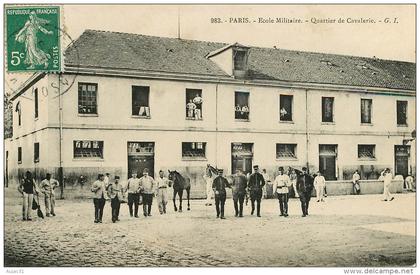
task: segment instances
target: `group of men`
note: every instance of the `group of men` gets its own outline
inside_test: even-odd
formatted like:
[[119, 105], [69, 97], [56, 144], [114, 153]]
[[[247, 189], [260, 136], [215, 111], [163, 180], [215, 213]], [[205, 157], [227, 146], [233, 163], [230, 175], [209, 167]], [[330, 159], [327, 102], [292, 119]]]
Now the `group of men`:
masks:
[[[257, 217], [261, 217], [261, 201], [263, 194], [263, 188], [266, 183], [264, 177], [259, 171], [258, 165], [253, 165], [253, 172], [249, 177], [245, 176], [241, 169], [237, 169], [231, 184], [223, 174], [223, 170], [219, 168], [217, 177], [213, 179], [211, 186], [214, 194], [216, 209], [216, 214], [217, 218], [225, 219], [224, 213], [224, 209], [226, 198], [226, 188], [231, 188], [232, 192], [235, 212], [235, 217], [243, 217], [243, 205], [248, 193], [251, 201], [251, 216], [256, 211]], [[279, 167], [279, 172], [273, 184], [273, 192], [276, 194], [279, 201], [280, 216], [288, 217], [288, 211], [289, 189], [292, 185], [290, 178], [284, 171], [284, 167]], [[301, 203], [302, 217], [308, 216], [309, 203], [314, 185], [314, 178], [307, 173], [307, 169], [304, 167], [301, 174], [297, 175], [296, 180], [296, 187]], [[325, 178], [322, 183], [320, 172], [318, 172], [317, 180], [320, 184], [325, 184]], [[323, 189], [322, 185], [318, 187]]]
[[33, 200], [39, 206], [36, 208], [40, 208], [39, 203], [39, 195], [43, 193], [44, 199], [46, 217], [56, 216], [55, 211], [55, 189], [59, 186], [59, 182], [51, 177], [51, 173], [47, 173], [45, 179], [38, 185], [33, 177], [31, 172], [27, 171], [24, 176], [24, 177], [18, 186], [18, 191], [23, 195], [22, 219], [25, 221], [31, 221], [31, 209], [33, 206]]
[[109, 180], [109, 174], [104, 175], [99, 173], [97, 180], [92, 185], [91, 191], [94, 193], [95, 223], [102, 223], [103, 211], [105, 203], [107, 198], [110, 198], [111, 202], [112, 216], [112, 222], [119, 221], [119, 216], [120, 206], [123, 201], [128, 203], [130, 217], [139, 218], [138, 213], [141, 198], [143, 206], [143, 213], [144, 217], [151, 216], [151, 209], [154, 195], [158, 197], [159, 210], [161, 214], [166, 214], [167, 194], [167, 189], [170, 185], [169, 180], [165, 177], [163, 170], [159, 171], [159, 176], [156, 180], [149, 175], [149, 170], [145, 167], [142, 177], [138, 178], [136, 173], [134, 172], [128, 181], [126, 187], [123, 187], [119, 181], [120, 177], [115, 175], [114, 182], [110, 183]]

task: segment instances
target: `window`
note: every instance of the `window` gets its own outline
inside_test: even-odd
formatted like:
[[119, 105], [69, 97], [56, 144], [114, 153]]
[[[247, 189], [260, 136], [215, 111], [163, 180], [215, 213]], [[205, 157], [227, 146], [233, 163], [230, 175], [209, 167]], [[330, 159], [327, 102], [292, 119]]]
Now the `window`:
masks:
[[246, 68], [246, 51], [242, 50], [235, 50], [234, 53], [234, 70], [245, 70]]
[[334, 97], [322, 97], [322, 122], [333, 122], [334, 103]]
[[103, 141], [94, 141], [78, 140], [73, 142], [74, 144], [73, 150], [74, 154], [74, 158], [96, 158], [103, 159]]
[[358, 145], [358, 158], [361, 159], [365, 159], [370, 160], [375, 159], [375, 145]]
[[276, 144], [276, 158], [279, 159], [287, 158], [288, 159], [293, 158], [297, 158], [296, 155], [296, 149], [297, 145], [295, 144]]
[[37, 87], [34, 91], [34, 101], [35, 107], [34, 105], [35, 113], [35, 118], [38, 118], [38, 90]]
[[292, 114], [293, 96], [289, 95], [280, 95], [280, 121], [293, 121]]
[[372, 99], [361, 99], [361, 123], [372, 123]]
[[149, 96], [149, 94], [150, 88], [146, 86], [132, 86], [132, 115], [135, 116], [146, 117], [150, 117]]
[[91, 83], [78, 83], [78, 113], [81, 114], [97, 114], [97, 84]]
[[244, 120], [249, 120], [249, 111], [250, 113], [249, 104], [249, 93], [247, 92], [235, 92], [235, 119]]
[[34, 143], [34, 161], [35, 163], [39, 162], [39, 143]]
[[22, 148], [20, 147], [18, 147], [18, 164], [21, 164], [22, 162]]
[[21, 126], [21, 113], [22, 109], [20, 101], [18, 102], [17, 103], [15, 107], [15, 112], [19, 113], [18, 114], [18, 126]]
[[406, 101], [397, 101], [397, 125], [407, 125], [407, 106], [408, 102]]
[[185, 158], [205, 158], [205, 151], [206, 143], [204, 142], [182, 142], [182, 157]]
[[192, 120], [201, 120], [202, 118], [202, 106], [203, 102], [202, 97], [202, 90], [198, 89], [186, 89], [186, 118]]

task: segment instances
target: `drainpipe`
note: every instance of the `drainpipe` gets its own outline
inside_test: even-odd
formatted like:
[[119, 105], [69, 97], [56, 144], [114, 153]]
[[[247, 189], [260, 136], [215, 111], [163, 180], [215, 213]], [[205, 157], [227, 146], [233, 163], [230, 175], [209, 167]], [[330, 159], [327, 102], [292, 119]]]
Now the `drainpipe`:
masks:
[[59, 163], [58, 176], [60, 184], [60, 199], [64, 199], [64, 179], [63, 175], [62, 158], [62, 134], [63, 128], [62, 130], [63, 124], [62, 118], [63, 116], [62, 109], [61, 88], [61, 73], [59, 73], [58, 76], [58, 90], [59, 110]]
[[215, 127], [216, 133], [215, 131], [216, 139], [216, 161], [215, 159], [216, 163], [215, 164], [217, 169], [218, 165], [218, 89], [220, 80], [218, 80], [218, 82], [216, 84], [216, 104], [215, 119], [215, 123], [216, 123]]
[[308, 91], [309, 90], [305, 89], [305, 108], [306, 106], [305, 115], [305, 125], [306, 143], [306, 166], [309, 171], [309, 141], [308, 124]]

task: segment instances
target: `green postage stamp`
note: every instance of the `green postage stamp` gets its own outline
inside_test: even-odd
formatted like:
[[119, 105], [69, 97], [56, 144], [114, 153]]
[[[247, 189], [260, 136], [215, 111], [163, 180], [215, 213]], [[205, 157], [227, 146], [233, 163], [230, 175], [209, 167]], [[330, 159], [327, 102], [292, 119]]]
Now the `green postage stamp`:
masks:
[[46, 72], [60, 71], [61, 67], [60, 34], [60, 10], [58, 6], [47, 6], [43, 7], [33, 7], [5, 8], [6, 15], [7, 41], [7, 72], [38, 71], [48, 71]]

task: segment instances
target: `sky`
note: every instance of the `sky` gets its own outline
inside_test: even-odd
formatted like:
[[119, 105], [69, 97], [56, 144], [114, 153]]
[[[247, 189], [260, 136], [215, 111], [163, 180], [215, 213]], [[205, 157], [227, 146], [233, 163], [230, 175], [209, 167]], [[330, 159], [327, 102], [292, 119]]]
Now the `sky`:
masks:
[[[409, 5], [81, 5], [62, 5], [62, 27], [74, 41], [87, 29], [123, 32], [166, 37], [180, 37], [184, 39], [189, 39], [229, 43], [238, 42], [245, 45], [307, 51], [352, 55], [415, 62], [415, 5]], [[300, 24], [272, 23], [259, 23], [259, 18], [272, 19], [280, 18], [299, 19], [305, 22]], [[10, 86], [18, 86], [28, 75], [6, 74], [6, 83]], [[375, 20], [376, 24], [348, 23], [338, 23], [339, 17], [345, 21], [362, 19]], [[240, 18], [247, 18], [248, 23], [231, 23], [230, 19], [238, 22]], [[335, 18], [335, 23], [311, 23], [312, 20], [332, 22]], [[396, 17], [398, 23], [384, 23], [386, 17], [393, 22]], [[212, 18], [219, 18], [222, 23], [212, 23]], [[20, 80], [10, 84], [9, 78], [15, 78]], [[65, 39], [64, 44], [68, 43], [70, 39]]]

